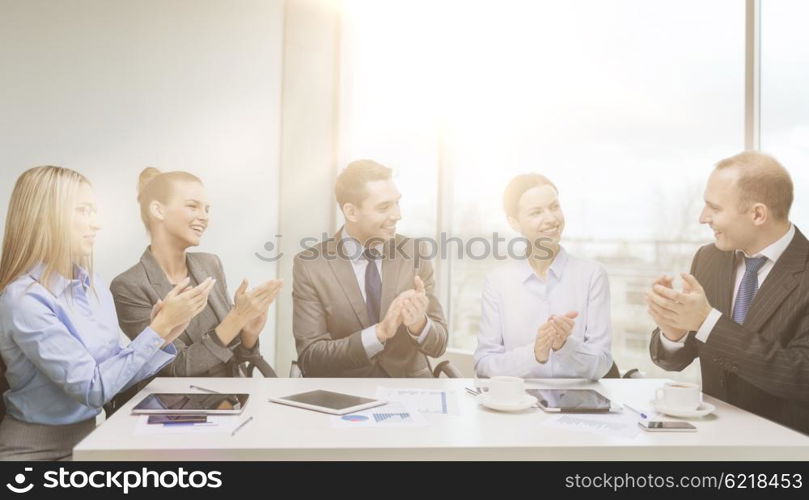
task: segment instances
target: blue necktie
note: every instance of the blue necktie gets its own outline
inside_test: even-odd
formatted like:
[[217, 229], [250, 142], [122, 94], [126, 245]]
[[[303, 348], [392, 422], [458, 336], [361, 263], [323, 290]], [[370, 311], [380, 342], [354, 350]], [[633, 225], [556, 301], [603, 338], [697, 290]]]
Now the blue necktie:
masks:
[[743, 324], [751, 304], [759, 286], [758, 279], [758, 272], [763, 265], [767, 262], [767, 257], [745, 258], [745, 271], [736, 296], [733, 313], [733, 320], [740, 325]]
[[365, 272], [365, 280], [366, 306], [370, 324], [376, 324], [379, 322], [381, 303], [381, 287], [382, 289], [381, 279], [375, 260], [380, 257], [380, 253], [375, 250], [369, 248], [364, 250], [363, 256], [368, 262]]

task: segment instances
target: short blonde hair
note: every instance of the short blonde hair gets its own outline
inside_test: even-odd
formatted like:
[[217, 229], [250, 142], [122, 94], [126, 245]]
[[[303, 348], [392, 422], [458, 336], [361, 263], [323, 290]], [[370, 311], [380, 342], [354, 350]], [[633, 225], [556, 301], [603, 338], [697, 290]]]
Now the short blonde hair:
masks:
[[722, 160], [715, 165], [715, 172], [731, 168], [737, 169], [739, 176], [736, 183], [739, 190], [740, 198], [739, 211], [747, 211], [754, 203], [762, 203], [768, 207], [776, 220], [787, 221], [793, 200], [793, 182], [787, 170], [773, 157], [763, 153], [754, 151], [747, 151]]
[[8, 285], [40, 263], [45, 266], [39, 283], [49, 290], [50, 277], [56, 273], [72, 269], [73, 264], [78, 264], [87, 270], [92, 278], [92, 257], [78, 257], [72, 254], [72, 228], [74, 209], [79, 189], [82, 184], [90, 185], [88, 179], [74, 170], [56, 166], [40, 166], [25, 171], [17, 180], [10, 199], [0, 260], [0, 292], [4, 291]]
[[147, 167], [140, 173], [137, 188], [137, 200], [140, 205], [140, 215], [146, 229], [150, 232], [150, 227], [149, 206], [152, 201], [158, 201], [163, 204], [167, 203], [171, 197], [176, 182], [181, 181], [187, 181], [203, 183], [198, 177], [190, 173], [183, 171], [175, 171], [163, 173], [159, 170], [153, 167]]

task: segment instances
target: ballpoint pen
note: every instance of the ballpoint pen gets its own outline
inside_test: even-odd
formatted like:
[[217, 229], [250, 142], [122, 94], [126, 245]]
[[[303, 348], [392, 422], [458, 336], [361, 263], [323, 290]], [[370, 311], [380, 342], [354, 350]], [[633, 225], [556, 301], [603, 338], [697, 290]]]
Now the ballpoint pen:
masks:
[[198, 386], [192, 384], [190, 387], [192, 389], [196, 389], [205, 392], [216, 394], [222, 394], [218, 391], [217, 391]]
[[644, 413], [626, 404], [623, 404], [624, 407], [627, 408], [637, 414], [643, 419], [648, 419], [648, 416]]
[[234, 429], [231, 434], [231, 436], [235, 436], [234, 435], [254, 418], [255, 417], [251, 416], [248, 418]]

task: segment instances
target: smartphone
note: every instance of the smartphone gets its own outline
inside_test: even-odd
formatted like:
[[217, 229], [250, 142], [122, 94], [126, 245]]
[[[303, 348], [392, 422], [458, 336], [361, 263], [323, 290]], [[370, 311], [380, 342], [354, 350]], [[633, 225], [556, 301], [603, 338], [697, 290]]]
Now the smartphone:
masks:
[[207, 416], [203, 415], [150, 415], [148, 418], [148, 424], [186, 424], [207, 423]]
[[637, 422], [643, 430], [651, 432], [694, 432], [698, 429], [693, 425], [691, 423], [679, 421], [666, 421], [644, 420]]

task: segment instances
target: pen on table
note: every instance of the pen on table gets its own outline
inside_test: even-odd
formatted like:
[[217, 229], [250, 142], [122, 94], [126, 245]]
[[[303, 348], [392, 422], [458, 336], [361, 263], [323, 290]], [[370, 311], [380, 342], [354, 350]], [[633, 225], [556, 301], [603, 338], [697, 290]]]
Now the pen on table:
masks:
[[626, 404], [623, 404], [624, 407], [629, 409], [635, 413], [641, 416], [642, 419], [648, 419], [648, 416], [644, 413]]
[[251, 421], [255, 417], [251, 416], [248, 418], [232, 431], [231, 436], [233, 436], [242, 428]]
[[190, 385], [191, 390], [192, 389], [196, 389], [205, 392], [216, 394], [220, 394], [220, 392], [202, 387], [194, 385]]

